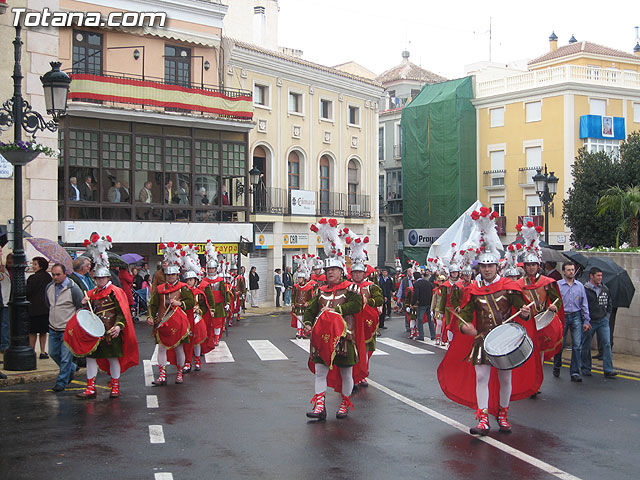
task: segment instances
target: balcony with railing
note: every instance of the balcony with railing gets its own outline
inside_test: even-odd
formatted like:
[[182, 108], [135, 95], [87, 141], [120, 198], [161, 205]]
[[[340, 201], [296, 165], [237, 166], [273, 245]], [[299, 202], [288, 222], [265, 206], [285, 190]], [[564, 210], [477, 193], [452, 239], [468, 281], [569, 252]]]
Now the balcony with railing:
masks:
[[177, 85], [168, 83], [161, 79], [150, 77], [140, 77], [114, 72], [104, 72], [100, 75], [85, 73], [74, 73], [69, 95], [69, 102], [88, 102], [121, 107], [132, 105], [146, 110], [163, 112], [176, 110], [237, 120], [250, 121], [253, 117], [252, 93], [248, 91], [213, 86], [200, 83], [191, 83], [187, 85]]
[[524, 188], [529, 187], [536, 187], [533, 181], [533, 177], [541, 167], [537, 166], [538, 167], [522, 167], [518, 169], [518, 182], [520, 186]]
[[383, 202], [380, 208], [380, 213], [390, 215], [402, 215], [403, 211], [403, 201], [400, 197], [399, 199], [391, 199]]
[[565, 65], [539, 70], [534, 70], [522, 74], [476, 83], [476, 99], [495, 95], [570, 82], [591, 85], [608, 85], [606, 86], [640, 89], [640, 72], [605, 69], [590, 66], [572, 65]]
[[323, 216], [337, 216], [351, 218], [371, 218], [370, 195], [348, 195], [343, 193], [329, 192], [327, 196], [323, 198], [321, 194], [317, 196], [317, 214]]
[[285, 189], [270, 187], [259, 187], [253, 193], [253, 214], [264, 214], [283, 215], [285, 211], [287, 211], [290, 204], [290, 193]]
[[505, 188], [505, 180], [506, 170], [501, 169], [499, 170], [491, 170], [483, 172], [483, 187], [488, 190], [499, 190]]
[[533, 222], [534, 226], [538, 227], [536, 226], [544, 227], [544, 216], [542, 215], [526, 215], [522, 216], [518, 216], [518, 223], [521, 224], [526, 225], [529, 221]]

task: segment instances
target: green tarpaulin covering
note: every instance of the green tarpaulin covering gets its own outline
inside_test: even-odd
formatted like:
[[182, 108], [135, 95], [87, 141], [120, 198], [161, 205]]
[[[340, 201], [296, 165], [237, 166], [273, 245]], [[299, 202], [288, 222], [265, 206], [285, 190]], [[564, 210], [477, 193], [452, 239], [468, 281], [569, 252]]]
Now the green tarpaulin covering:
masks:
[[[476, 111], [471, 102], [473, 96], [472, 77], [465, 78], [424, 86], [418, 96], [403, 109], [401, 123], [403, 138], [402, 152], [403, 204], [403, 229], [447, 228], [477, 199], [476, 162]], [[404, 256], [424, 264], [428, 249], [405, 246], [403, 252]]]

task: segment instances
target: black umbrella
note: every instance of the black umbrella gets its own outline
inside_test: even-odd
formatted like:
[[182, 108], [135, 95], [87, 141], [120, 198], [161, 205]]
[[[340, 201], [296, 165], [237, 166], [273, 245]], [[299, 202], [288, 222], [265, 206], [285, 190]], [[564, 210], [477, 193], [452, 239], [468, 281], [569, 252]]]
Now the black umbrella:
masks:
[[593, 267], [597, 267], [601, 269], [603, 274], [603, 282], [609, 289], [612, 301], [613, 308], [629, 308], [635, 292], [635, 288], [626, 270], [620, 266], [610, 258], [606, 257], [585, 257], [587, 260], [583, 273], [577, 279], [584, 283], [589, 282], [589, 270]]
[[[563, 262], [567, 260], [567, 259], [564, 255], [565, 252], [551, 248], [550, 248], [549, 244], [543, 241], [540, 241], [540, 249], [542, 253], [542, 262]], [[510, 244], [513, 245], [519, 243], [523, 246], [525, 243], [524, 238], [520, 235]]]
[[108, 256], [109, 262], [111, 268], [127, 268], [128, 264], [121, 256], [117, 254], [112, 252], [108, 252]]
[[578, 264], [583, 270], [590, 258], [574, 250], [569, 250], [571, 251], [566, 251], [562, 253], [567, 257], [573, 262], [577, 264]]

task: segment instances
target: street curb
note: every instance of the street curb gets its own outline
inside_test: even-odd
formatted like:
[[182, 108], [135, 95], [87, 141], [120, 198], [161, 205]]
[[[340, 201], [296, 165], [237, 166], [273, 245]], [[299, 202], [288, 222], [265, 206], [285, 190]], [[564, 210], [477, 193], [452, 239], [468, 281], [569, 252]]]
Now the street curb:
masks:
[[12, 386], [13, 385], [36, 383], [45, 382], [54, 382], [58, 376], [58, 372], [47, 372], [32, 374], [26, 374], [12, 375], [5, 372], [7, 371], [2, 371], [7, 375], [8, 379], [0, 379], [0, 387]]

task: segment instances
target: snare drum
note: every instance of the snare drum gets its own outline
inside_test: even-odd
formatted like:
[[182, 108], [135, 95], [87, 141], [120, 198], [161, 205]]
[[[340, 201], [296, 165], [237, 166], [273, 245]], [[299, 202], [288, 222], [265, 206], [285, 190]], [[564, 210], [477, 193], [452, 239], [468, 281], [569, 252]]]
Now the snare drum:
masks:
[[549, 310], [544, 311], [539, 313], [535, 316], [536, 328], [539, 331], [543, 329], [549, 325], [553, 319], [556, 313]]
[[97, 347], [105, 332], [104, 324], [99, 317], [87, 310], [79, 310], [69, 321], [65, 329], [64, 342], [72, 353], [78, 357], [82, 357], [90, 355]]
[[158, 343], [168, 348], [173, 348], [181, 343], [188, 335], [190, 330], [189, 325], [189, 321], [184, 311], [179, 308], [172, 308], [166, 312], [155, 330], [155, 337]]
[[521, 365], [529, 358], [533, 351], [533, 344], [527, 333], [525, 328], [519, 324], [514, 322], [510, 322], [498, 326], [491, 330], [486, 336], [484, 340], [484, 349], [491, 364], [496, 368], [503, 370], [510, 370], [516, 368]]

